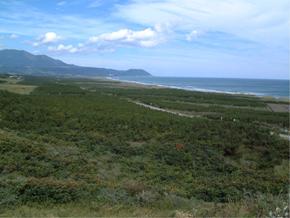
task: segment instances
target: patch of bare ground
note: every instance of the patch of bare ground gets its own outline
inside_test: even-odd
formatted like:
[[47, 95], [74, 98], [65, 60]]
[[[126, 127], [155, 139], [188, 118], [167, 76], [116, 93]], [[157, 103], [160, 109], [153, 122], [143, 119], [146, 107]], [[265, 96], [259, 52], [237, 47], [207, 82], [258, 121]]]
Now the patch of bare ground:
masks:
[[267, 104], [271, 111], [276, 112], [289, 112], [289, 104], [283, 104], [271, 103], [267, 103]]
[[173, 110], [166, 109], [150, 105], [136, 101], [131, 100], [127, 100], [130, 102], [143, 107], [148, 108], [152, 110], [154, 110], [168, 113], [183, 117], [193, 118], [194, 117], [200, 117], [199, 115], [195, 115], [189, 114], [186, 113]]

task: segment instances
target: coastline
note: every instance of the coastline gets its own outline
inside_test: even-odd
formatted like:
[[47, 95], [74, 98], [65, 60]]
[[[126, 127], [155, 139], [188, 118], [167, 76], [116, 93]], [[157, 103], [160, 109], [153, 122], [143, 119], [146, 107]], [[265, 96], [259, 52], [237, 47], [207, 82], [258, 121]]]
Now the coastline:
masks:
[[223, 91], [207, 89], [197, 88], [188, 88], [182, 87], [157, 84], [147, 83], [135, 81], [116, 78], [110, 77], [105, 77], [105, 79], [119, 82], [125, 85], [129, 85], [131, 87], [135, 86], [133, 87], [152, 88], [166, 88], [183, 90], [195, 92], [212, 93], [221, 94], [225, 94], [238, 96], [242, 96], [255, 97], [263, 99], [271, 100], [276, 101], [281, 101], [289, 103], [290, 101], [290, 97], [273, 96], [261, 94], [262, 93], [242, 92], [235, 92]]

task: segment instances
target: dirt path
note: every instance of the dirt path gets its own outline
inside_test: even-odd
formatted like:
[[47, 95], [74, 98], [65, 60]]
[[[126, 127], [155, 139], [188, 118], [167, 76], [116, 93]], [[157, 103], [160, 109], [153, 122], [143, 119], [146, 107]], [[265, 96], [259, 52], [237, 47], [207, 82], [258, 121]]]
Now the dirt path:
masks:
[[289, 112], [289, 104], [281, 104], [273, 103], [269, 103], [267, 104], [271, 111], [276, 112]]
[[204, 107], [215, 106], [225, 108], [243, 109], [248, 109], [262, 111], [269, 111], [271, 110], [267, 107], [263, 107], [259, 106], [260, 107], [246, 106], [238, 106], [230, 105], [218, 104], [202, 103], [198, 103], [183, 101], [176, 101], [164, 100], [162, 101], [166, 102], [173, 103], [171, 102], [177, 103], [193, 105], [200, 106], [206, 106]]
[[[196, 117], [200, 117], [202, 116], [195, 115], [191, 115], [183, 113], [176, 111], [166, 109], [157, 107], [155, 106], [150, 105], [136, 101], [130, 100], [132, 99], [126, 99], [130, 102], [143, 107], [148, 108], [152, 110], [154, 110], [168, 113], [176, 115], [183, 117], [193, 118]], [[290, 135], [282, 134], [278, 135], [282, 138], [290, 141]]]
[[129, 100], [128, 101], [130, 102], [143, 107], [148, 108], [152, 110], [154, 110], [168, 113], [176, 115], [183, 117], [193, 118], [196, 117], [200, 117], [202, 116], [196, 115], [192, 115], [183, 113], [176, 111], [171, 110], [158, 107], [143, 103], [137, 101]]

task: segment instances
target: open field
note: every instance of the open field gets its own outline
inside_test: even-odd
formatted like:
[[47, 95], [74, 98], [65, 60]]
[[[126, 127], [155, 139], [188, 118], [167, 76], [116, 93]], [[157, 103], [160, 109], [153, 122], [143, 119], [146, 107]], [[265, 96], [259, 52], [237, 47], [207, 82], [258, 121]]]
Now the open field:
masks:
[[[289, 112], [274, 112], [267, 110], [267, 105], [272, 101], [254, 97], [184, 91], [182, 90], [121, 85], [116, 81], [25, 76], [17, 85], [37, 87], [29, 94], [21, 95], [6, 91], [0, 91], [0, 216], [30, 217], [97, 216], [130, 216], [197, 217], [228, 216], [266, 217], [271, 211], [283, 216], [290, 211], [287, 205], [289, 195], [289, 141], [279, 136], [289, 130]], [[163, 110], [154, 110], [134, 102], [138, 102]], [[190, 115], [189, 117], [167, 112], [167, 110]]]
[[29, 85], [25, 85], [17, 84], [22, 80], [21, 78], [13, 77], [6, 77], [2, 76], [1, 78], [0, 76], [0, 90], [3, 90], [19, 94], [29, 94], [37, 87], [35, 86]]
[[14, 85], [8, 84], [0, 84], [0, 90], [3, 90], [19, 94], [29, 94], [37, 87], [35, 86], [24, 85], [12, 84]]

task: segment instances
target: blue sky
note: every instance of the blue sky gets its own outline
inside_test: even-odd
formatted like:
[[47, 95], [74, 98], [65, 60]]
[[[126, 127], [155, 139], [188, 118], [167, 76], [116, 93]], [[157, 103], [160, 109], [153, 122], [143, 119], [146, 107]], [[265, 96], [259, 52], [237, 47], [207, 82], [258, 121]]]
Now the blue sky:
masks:
[[47, 1], [39, 0], [10, 0], [8, 1], [0, 1], [0, 49], [8, 48], [23, 49], [36, 54], [46, 54], [70, 63], [86, 66], [104, 67], [117, 69], [142, 68], [157, 76], [221, 77], [242, 78], [266, 78], [289, 79], [289, 42], [290, 0], [153, 0], [51, 0]]

